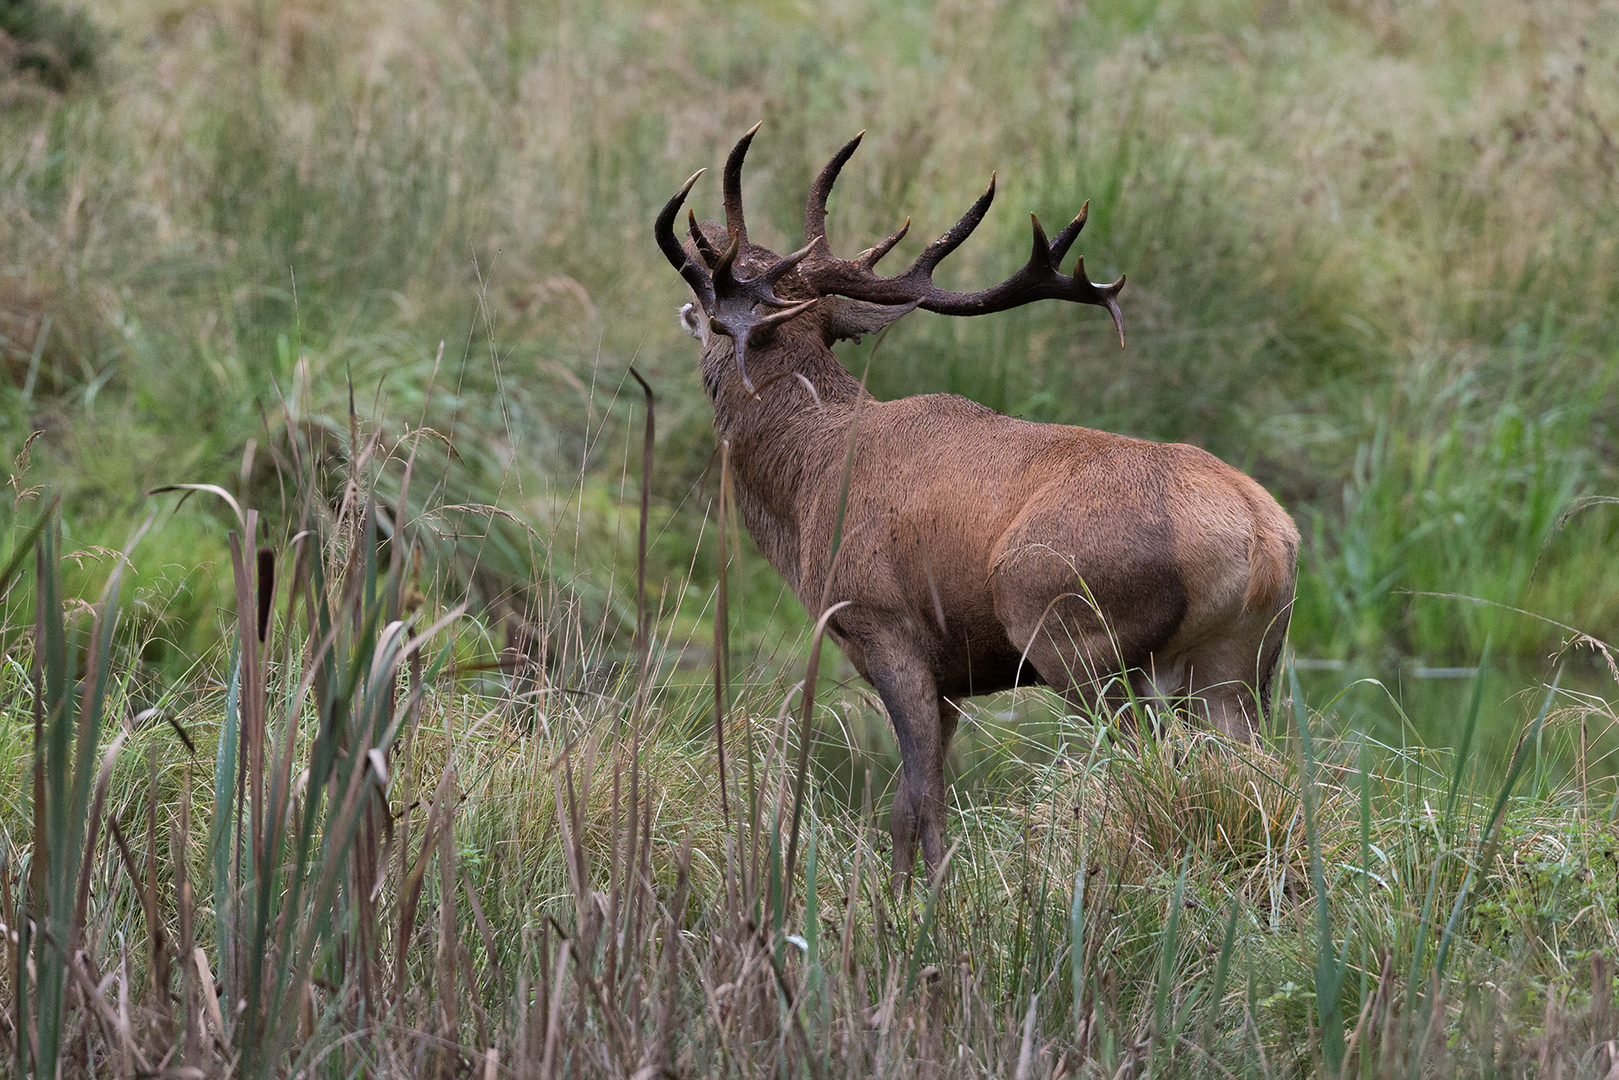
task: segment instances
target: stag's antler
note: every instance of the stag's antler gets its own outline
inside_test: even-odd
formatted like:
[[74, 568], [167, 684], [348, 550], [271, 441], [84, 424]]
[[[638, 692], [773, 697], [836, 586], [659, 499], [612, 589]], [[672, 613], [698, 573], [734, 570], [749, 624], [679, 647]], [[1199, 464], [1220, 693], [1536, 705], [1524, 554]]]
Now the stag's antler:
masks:
[[898, 231], [850, 261], [834, 257], [825, 236], [826, 203], [836, 178], [863, 138], [863, 131], [839, 150], [817, 177], [806, 206], [805, 223], [811, 254], [799, 273], [821, 295], [835, 294], [882, 304], [917, 303], [924, 310], [964, 317], [991, 313], [1049, 298], [1106, 307], [1124, 344], [1122, 314], [1116, 299], [1125, 282], [1124, 275], [1109, 285], [1087, 281], [1081, 256], [1072, 277], [1060, 274], [1059, 266], [1087, 221], [1088, 200], [1077, 216], [1050, 241], [1032, 213], [1033, 249], [1027, 265], [1002, 283], [976, 292], [958, 293], [938, 288], [930, 276], [941, 261], [964, 242], [985, 216], [995, 192], [994, 174], [986, 190], [959, 221], [925, 249], [904, 273], [886, 278], [873, 273], [875, 265], [908, 232], [909, 219]]
[[[784, 300], [774, 294], [773, 284], [810, 255], [810, 245], [772, 263], [753, 277], [739, 279], [734, 272], [734, 263], [747, 236], [742, 204], [740, 179], [743, 160], [759, 124], [754, 125], [731, 150], [724, 172], [724, 199], [728, 237], [725, 250], [717, 253], [698, 228], [693, 214], [688, 226], [704, 266], [690, 258], [675, 236], [673, 226], [679, 210], [703, 169], [692, 176], [665, 206], [655, 221], [655, 234], [660, 249], [692, 289], [709, 320], [710, 330], [733, 338], [735, 358], [745, 389], [751, 394], [756, 391], [746, 369], [746, 348], [770, 330], [815, 305], [815, 299], [798, 302]], [[756, 305], [774, 310], [762, 315], [753, 313]]]

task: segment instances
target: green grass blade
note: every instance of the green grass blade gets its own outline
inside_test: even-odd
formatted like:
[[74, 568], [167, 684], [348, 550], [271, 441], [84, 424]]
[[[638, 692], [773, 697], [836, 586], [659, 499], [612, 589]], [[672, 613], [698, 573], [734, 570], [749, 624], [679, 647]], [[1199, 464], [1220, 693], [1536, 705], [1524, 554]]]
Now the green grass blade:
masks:
[[55, 495], [36, 521], [18, 542], [3, 569], [0, 569], [0, 596], [5, 593], [46, 530], [60, 503], [60, 495]]
[[1468, 711], [1464, 725], [1462, 739], [1457, 751], [1455, 767], [1449, 789], [1446, 796], [1444, 826], [1441, 833], [1447, 844], [1451, 843], [1455, 809], [1459, 795], [1461, 782], [1469, 759], [1476, 733], [1482, 703], [1484, 684], [1489, 662], [1491, 647], [1487, 638], [1473, 682]]
[[1163, 933], [1160, 942], [1160, 952], [1154, 1003], [1152, 1037], [1156, 1047], [1166, 1031], [1169, 994], [1177, 963], [1179, 948], [1179, 923], [1184, 900], [1184, 892], [1191, 862], [1192, 848], [1189, 844], [1183, 856], [1181, 867], [1172, 893]]
[[1215, 1032], [1226, 983], [1228, 978], [1230, 961], [1235, 948], [1236, 935], [1241, 909], [1240, 897], [1233, 896], [1231, 912], [1228, 917], [1206, 1007], [1207, 1016], [1202, 1039], [1203, 1047], [1213, 1053]]
[[1084, 1020], [1083, 1014], [1085, 973], [1084, 969], [1085, 951], [1085, 913], [1084, 900], [1086, 869], [1082, 862], [1076, 873], [1074, 891], [1069, 914], [1070, 959], [1075, 1030], [1078, 1031]]
[[235, 775], [240, 725], [240, 642], [232, 645], [228, 667], [230, 678], [227, 688], [220, 736], [216, 754], [211, 821], [209, 825], [209, 851], [213, 872], [214, 909], [222, 974], [228, 989], [234, 985], [234, 966], [229, 959], [233, 956], [236, 927], [236, 908], [230, 901], [229, 875], [232, 844], [231, 823], [234, 815]]
[[1289, 662], [1288, 671], [1293, 710], [1299, 731], [1303, 768], [1301, 792], [1312, 888], [1316, 897], [1317, 923], [1317, 958], [1315, 974], [1315, 992], [1322, 1053], [1330, 1074], [1337, 1074], [1341, 1070], [1345, 1053], [1345, 1035], [1341, 993], [1345, 967], [1338, 960], [1322, 863], [1319, 825], [1315, 810], [1315, 759], [1308, 717], [1295, 667]]

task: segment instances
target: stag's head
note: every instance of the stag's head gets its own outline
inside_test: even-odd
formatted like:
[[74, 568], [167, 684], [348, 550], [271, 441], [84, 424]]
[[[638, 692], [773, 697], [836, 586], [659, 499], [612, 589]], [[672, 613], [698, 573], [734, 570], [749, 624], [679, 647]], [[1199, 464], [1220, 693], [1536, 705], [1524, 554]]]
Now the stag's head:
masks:
[[766, 346], [777, 329], [802, 317], [815, 317], [825, 343], [871, 333], [917, 308], [956, 316], [986, 315], [1046, 298], [1106, 307], [1124, 344], [1122, 316], [1116, 299], [1125, 277], [1106, 285], [1087, 281], [1081, 256], [1071, 277], [1058, 269], [1086, 222], [1088, 204], [1051, 240], [1032, 213], [1033, 248], [1028, 264], [1001, 284], [971, 293], [950, 292], [933, 284], [932, 274], [941, 261], [965, 241], [988, 211], [994, 195], [995, 177], [964, 217], [926, 248], [902, 274], [886, 278], [875, 273], [876, 264], [908, 233], [909, 220], [879, 244], [846, 261], [832, 255], [825, 231], [828, 198], [835, 180], [862, 140], [864, 131], [846, 143], [821, 171], [809, 194], [805, 212], [805, 246], [783, 257], [749, 241], [741, 197], [741, 170], [758, 124], [741, 138], [728, 156], [723, 177], [724, 225], [699, 221], [688, 211], [689, 247], [680, 244], [673, 227], [686, 197], [704, 170], [692, 175], [655, 219], [655, 234], [661, 250], [691, 288], [695, 300], [681, 311], [684, 325], [706, 344], [721, 336], [730, 340], [741, 381], [750, 395], [755, 389], [747, 370], [748, 351]]

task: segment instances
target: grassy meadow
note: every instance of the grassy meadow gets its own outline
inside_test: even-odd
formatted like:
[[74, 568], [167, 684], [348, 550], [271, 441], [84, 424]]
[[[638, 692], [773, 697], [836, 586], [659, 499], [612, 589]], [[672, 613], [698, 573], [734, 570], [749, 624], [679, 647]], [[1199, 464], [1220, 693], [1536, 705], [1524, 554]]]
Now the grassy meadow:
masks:
[[[1619, 500], [1619, 7], [1595, 0], [1242, 0], [998, 3], [991, 0], [627, 4], [501, 0], [110, 0], [79, 16], [34, 0], [0, 1], [0, 437], [10, 489], [0, 506], [0, 1058], [16, 1076], [1071, 1076], [1609, 1076], [1619, 1068], [1619, 784], [1615, 783]], [[901, 258], [956, 219], [997, 170], [996, 208], [940, 276], [957, 289], [1004, 277], [1026, 257], [1028, 209], [1051, 222], [1092, 201], [1081, 249], [1093, 279], [1126, 273], [1124, 354], [1097, 313], [1045, 305], [969, 321], [919, 314], [842, 355], [880, 397], [953, 390], [1009, 413], [1200, 444], [1261, 479], [1305, 534], [1288, 663], [1264, 737], [1237, 748], [1162, 716], [1138, 743], [1034, 690], [973, 701], [951, 762], [953, 851], [943, 880], [891, 887], [885, 819], [896, 760], [880, 705], [830, 648], [805, 683], [811, 620], [718, 505], [718, 467], [693, 344], [674, 319], [686, 289], [651, 243], [651, 217], [680, 182], [762, 119], [745, 186], [754, 235], [779, 251], [797, 245], [808, 182], [846, 137], [869, 130], [831, 205], [834, 246], [852, 252], [913, 217]], [[649, 405], [629, 366], [656, 392], [655, 453], [642, 462]], [[699, 215], [719, 216], [717, 175], [695, 189]]]

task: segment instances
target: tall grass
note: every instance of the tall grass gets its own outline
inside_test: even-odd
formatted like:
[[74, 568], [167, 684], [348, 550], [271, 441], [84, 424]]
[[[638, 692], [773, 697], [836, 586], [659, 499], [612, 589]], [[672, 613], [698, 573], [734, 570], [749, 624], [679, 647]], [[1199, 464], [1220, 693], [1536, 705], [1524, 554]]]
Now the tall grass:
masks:
[[[317, 502], [307, 531], [290, 545], [237, 550], [238, 619], [216, 658], [222, 682], [163, 720], [129, 712], [117, 574], [90, 619], [82, 703], [61, 691], [80, 630], [63, 614], [54, 531], [38, 531], [38, 651], [15, 652], [8, 697], [6, 767], [18, 784], [39, 761], [36, 793], [4, 807], [1, 881], [10, 953], [0, 985], [5, 1053], [18, 1075], [278, 1075], [920, 1075], [1497, 1075], [1531, 1068], [1601, 1076], [1612, 1064], [1613, 929], [1612, 784], [1555, 780], [1538, 759], [1571, 732], [1555, 687], [1525, 725], [1506, 775], [1473, 769], [1468, 751], [1427, 756], [1327, 734], [1292, 683], [1294, 738], [1280, 732], [1249, 748], [1142, 717], [1138, 739], [1117, 743], [1104, 717], [1061, 717], [1059, 755], [1011, 755], [1018, 798], [964, 782], [955, 787], [954, 847], [939, 878], [894, 889], [871, 771], [854, 802], [835, 795], [801, 753], [791, 685], [764, 680], [742, 684], [727, 722], [729, 809], [723, 811], [709, 706], [668, 683], [671, 642], [652, 631], [643, 668], [600, 695], [512, 680], [504, 692], [469, 693], [465, 614], [431, 599], [412, 611], [398, 572], [410, 558], [377, 535], [373, 510], [346, 523], [360, 539], [345, 551]], [[1605, 706], [1578, 724], [1613, 721]]]

